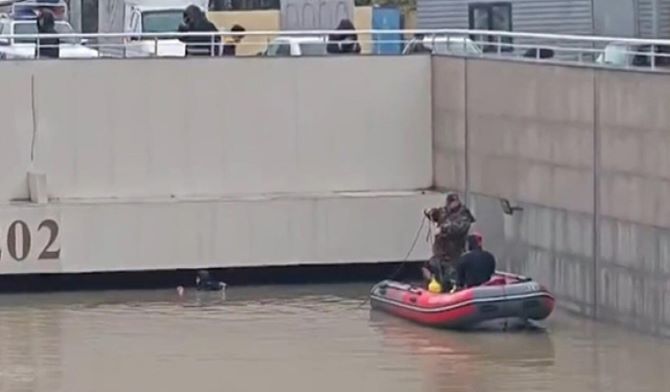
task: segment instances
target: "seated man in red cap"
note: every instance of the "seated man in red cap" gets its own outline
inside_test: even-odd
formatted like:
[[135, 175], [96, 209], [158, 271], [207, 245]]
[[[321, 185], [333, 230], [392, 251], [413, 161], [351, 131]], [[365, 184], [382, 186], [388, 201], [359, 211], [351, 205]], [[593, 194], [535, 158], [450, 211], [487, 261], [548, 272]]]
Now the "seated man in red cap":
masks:
[[483, 237], [478, 233], [472, 233], [467, 239], [469, 251], [461, 257], [456, 267], [456, 284], [458, 288], [467, 288], [482, 285], [490, 280], [495, 271], [496, 265], [495, 257], [489, 252], [483, 249]]
[[422, 269], [424, 277], [428, 282], [434, 277], [442, 286], [442, 291], [451, 291], [455, 264], [465, 250], [465, 243], [471, 224], [476, 221], [471, 212], [460, 200], [456, 193], [449, 193], [446, 198], [445, 206], [425, 210], [424, 214], [431, 222], [436, 223], [437, 227], [433, 245], [433, 255]]

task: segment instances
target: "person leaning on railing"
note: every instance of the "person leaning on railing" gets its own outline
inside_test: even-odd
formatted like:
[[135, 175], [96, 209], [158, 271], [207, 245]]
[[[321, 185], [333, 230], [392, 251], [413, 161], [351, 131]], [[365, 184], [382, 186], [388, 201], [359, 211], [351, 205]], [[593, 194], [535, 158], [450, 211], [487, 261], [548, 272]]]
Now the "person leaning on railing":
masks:
[[[222, 56], [236, 56], [236, 47], [244, 37], [243, 35], [236, 35], [231, 36], [230, 42], [225, 43], [223, 46], [223, 51]], [[241, 33], [246, 31], [240, 24], [236, 24], [231, 28], [231, 32], [237, 33]]]
[[[186, 56], [219, 56], [221, 39], [218, 33], [210, 36], [182, 36], [178, 39], [186, 44]], [[215, 25], [209, 21], [203, 11], [198, 7], [194, 5], [190, 5], [185, 10], [183, 16], [183, 21], [178, 28], [178, 32], [182, 33], [193, 32], [210, 32], [214, 33], [219, 31]]]
[[[56, 37], [50, 37], [46, 38], [38, 37], [37, 51], [40, 58], [59, 58], [60, 39]], [[41, 10], [36, 21], [38, 34], [57, 34], [55, 27], [55, 19], [53, 14], [48, 10]]]
[[[356, 33], [354, 24], [348, 19], [342, 19], [336, 29], [343, 32], [342, 34], [333, 34], [328, 37], [327, 52], [331, 54], [361, 53], [361, 47], [358, 41], [358, 37]], [[349, 32], [344, 32], [345, 31], [351, 31]]]

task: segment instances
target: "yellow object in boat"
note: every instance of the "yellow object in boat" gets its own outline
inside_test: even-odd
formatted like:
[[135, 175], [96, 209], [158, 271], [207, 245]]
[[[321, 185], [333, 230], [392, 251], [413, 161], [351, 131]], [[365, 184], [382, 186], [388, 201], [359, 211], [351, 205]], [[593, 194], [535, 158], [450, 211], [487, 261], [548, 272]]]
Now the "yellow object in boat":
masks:
[[428, 286], [428, 288], [429, 292], [434, 293], [441, 293], [442, 289], [442, 287], [440, 283], [436, 281], [434, 277], [433, 277], [430, 282]]

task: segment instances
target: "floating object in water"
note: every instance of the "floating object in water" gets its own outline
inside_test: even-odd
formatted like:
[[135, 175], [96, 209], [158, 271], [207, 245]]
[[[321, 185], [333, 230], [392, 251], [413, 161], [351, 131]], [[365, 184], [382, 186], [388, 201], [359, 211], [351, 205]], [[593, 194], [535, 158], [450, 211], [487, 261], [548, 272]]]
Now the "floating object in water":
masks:
[[218, 281], [208, 281], [204, 282], [200, 282], [195, 288], [199, 291], [224, 291], [227, 287], [226, 283]]
[[199, 270], [197, 274], [195, 282], [197, 290], [202, 291], [218, 291], [225, 290], [226, 284], [223, 282], [215, 280], [211, 277], [208, 271], [204, 270]]

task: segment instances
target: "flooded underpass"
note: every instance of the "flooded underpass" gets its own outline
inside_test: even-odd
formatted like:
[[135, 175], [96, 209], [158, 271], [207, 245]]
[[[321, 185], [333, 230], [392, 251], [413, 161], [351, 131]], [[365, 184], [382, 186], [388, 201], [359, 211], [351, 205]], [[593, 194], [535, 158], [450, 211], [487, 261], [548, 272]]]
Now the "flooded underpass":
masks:
[[458, 333], [427, 328], [372, 311], [365, 301], [370, 284], [352, 284], [240, 287], [229, 286], [225, 299], [217, 294], [188, 292], [180, 299], [175, 290], [121, 291], [3, 295], [0, 299], [0, 392], [15, 391], [53, 392], [152, 391], [403, 391], [668, 391], [670, 374], [665, 372], [670, 356], [670, 342], [580, 318], [558, 310], [536, 331]]

